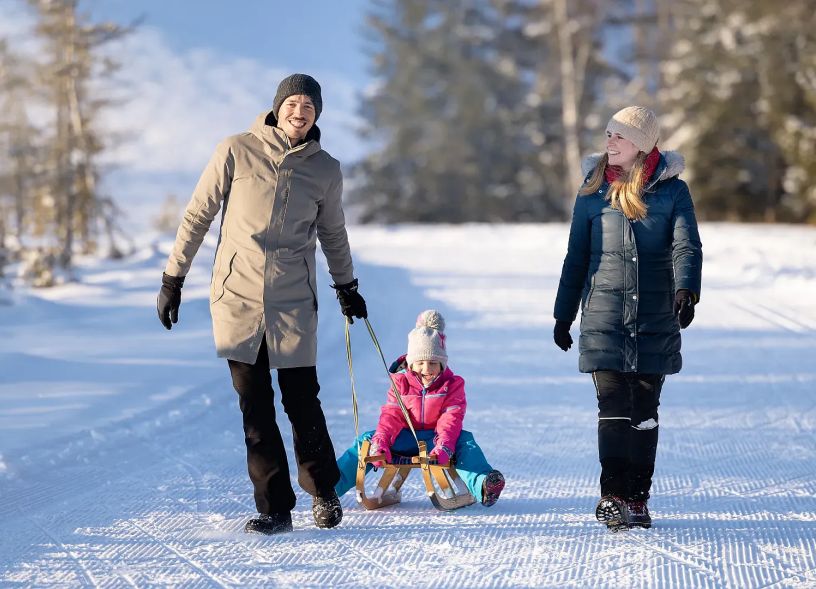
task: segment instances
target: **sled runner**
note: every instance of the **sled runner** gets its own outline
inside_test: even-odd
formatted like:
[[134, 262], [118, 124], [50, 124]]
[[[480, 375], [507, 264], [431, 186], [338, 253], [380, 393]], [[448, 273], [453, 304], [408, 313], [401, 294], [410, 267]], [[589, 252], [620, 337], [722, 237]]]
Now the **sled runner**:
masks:
[[[375, 348], [380, 357], [387, 376], [409, 428], [414, 436], [419, 450], [419, 456], [402, 456], [398, 454], [393, 455], [391, 463], [385, 462], [385, 456], [368, 456], [371, 441], [365, 440], [358, 449], [358, 466], [356, 478], [356, 492], [358, 501], [367, 509], [376, 509], [401, 502], [400, 490], [405, 480], [413, 469], [421, 469], [427, 494], [435, 508], [440, 510], [449, 511], [473, 504], [477, 501], [468, 490], [453, 466], [453, 459], [447, 466], [439, 465], [434, 458], [428, 456], [426, 442], [418, 440], [408, 413], [397, 390], [392, 381], [380, 346], [368, 319], [363, 318]], [[347, 359], [351, 384], [352, 400], [355, 430], [355, 437], [359, 435], [357, 400], [351, 349], [351, 342], [349, 328], [350, 322], [347, 317], [345, 327], [345, 335]], [[366, 494], [365, 484], [366, 466], [374, 462], [384, 462], [383, 472], [375, 489], [371, 495]]]
[[[419, 456], [406, 456], [394, 455], [390, 463], [385, 462], [385, 456], [368, 456], [370, 441], [366, 440], [361, 444], [356, 481], [357, 500], [367, 509], [372, 510], [401, 502], [400, 488], [413, 469], [421, 469], [427, 494], [435, 508], [444, 511], [450, 511], [473, 504], [476, 500], [466, 487], [452, 464], [444, 466], [436, 463], [434, 458], [428, 456], [425, 442], [418, 441]], [[384, 462], [383, 472], [372, 494], [368, 495], [365, 488], [366, 465], [373, 462]]]

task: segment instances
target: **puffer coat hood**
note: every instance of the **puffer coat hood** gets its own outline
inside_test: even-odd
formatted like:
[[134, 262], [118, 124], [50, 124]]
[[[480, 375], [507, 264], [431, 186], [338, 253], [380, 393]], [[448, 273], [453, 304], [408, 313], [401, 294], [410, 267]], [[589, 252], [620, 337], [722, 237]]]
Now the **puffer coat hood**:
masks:
[[294, 147], [282, 130], [274, 126], [275, 118], [271, 112], [264, 112], [256, 118], [249, 131], [228, 138], [219, 144], [201, 177], [188, 204], [165, 270], [168, 275], [185, 276], [212, 222], [223, 207], [219, 238], [213, 268], [210, 296], [210, 305], [216, 349], [218, 356], [253, 364], [265, 335], [271, 368], [310, 366], [316, 365], [317, 297], [315, 258], [316, 241], [319, 237], [334, 283], [343, 284], [353, 281], [353, 270], [341, 202], [342, 176], [339, 163], [320, 147], [318, 127], [313, 127], [304, 142]]
[[[579, 369], [583, 372], [602, 370], [659, 374], [678, 373], [682, 366], [680, 328], [672, 309], [675, 291], [688, 288], [699, 301], [701, 285], [702, 250], [692, 200], [686, 183], [678, 178], [684, 167], [683, 157], [675, 152], [664, 152], [642, 198], [648, 207], [646, 219], [632, 222], [610, 205], [607, 195], [609, 185], [605, 181], [596, 193], [576, 197], [567, 253], [562, 270], [554, 311], [555, 320], [573, 322], [581, 308], [581, 324]], [[584, 172], [588, 174], [602, 155], [598, 154], [584, 159]]]
[[[679, 152], [673, 151], [661, 152], [662, 164], [658, 162], [658, 166], [650, 180], [650, 184], [663, 180], [679, 176], [685, 169], [685, 159]], [[604, 155], [603, 153], [594, 153], [588, 155], [583, 158], [581, 164], [582, 172], [586, 179]]]

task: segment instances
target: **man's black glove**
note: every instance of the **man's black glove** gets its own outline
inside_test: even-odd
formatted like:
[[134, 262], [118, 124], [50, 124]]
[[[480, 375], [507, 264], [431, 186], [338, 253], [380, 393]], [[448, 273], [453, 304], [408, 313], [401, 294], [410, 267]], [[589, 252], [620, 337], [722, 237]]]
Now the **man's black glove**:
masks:
[[560, 320], [556, 320], [553, 336], [554, 338], [555, 344], [565, 352], [569, 350], [573, 344], [573, 340], [570, 333], [571, 322]]
[[676, 292], [674, 302], [674, 313], [678, 320], [680, 327], [683, 329], [687, 328], [694, 319], [694, 299], [690, 290], [686, 289], [681, 289]]
[[159, 319], [166, 329], [170, 330], [173, 324], [178, 323], [178, 315], [181, 299], [181, 289], [183, 285], [185, 277], [177, 277], [168, 275], [163, 272], [162, 281], [162, 285], [157, 300], [157, 308]]
[[353, 323], [353, 317], [360, 318], [367, 318], [367, 313], [366, 304], [363, 298], [358, 291], [358, 280], [354, 279], [352, 282], [341, 285], [331, 285], [336, 291], [337, 296], [343, 315], [349, 319], [349, 323]]

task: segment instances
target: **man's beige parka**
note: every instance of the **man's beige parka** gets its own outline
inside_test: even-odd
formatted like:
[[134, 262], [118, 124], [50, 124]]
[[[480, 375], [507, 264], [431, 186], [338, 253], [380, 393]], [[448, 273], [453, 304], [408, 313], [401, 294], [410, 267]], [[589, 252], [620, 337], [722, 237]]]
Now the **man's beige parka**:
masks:
[[223, 206], [221, 226], [212, 275], [210, 305], [217, 356], [253, 364], [265, 334], [271, 368], [311, 366], [316, 365], [317, 297], [315, 262], [315, 243], [319, 239], [335, 284], [346, 284], [353, 280], [353, 268], [341, 202], [342, 178], [339, 162], [322, 149], [319, 143], [320, 132], [316, 126], [311, 129], [305, 141], [293, 148], [284, 132], [277, 127], [273, 113], [264, 113], [257, 118], [249, 131], [228, 138], [220, 143], [202, 175], [187, 207], [165, 270], [168, 275], [185, 276], [212, 222]]

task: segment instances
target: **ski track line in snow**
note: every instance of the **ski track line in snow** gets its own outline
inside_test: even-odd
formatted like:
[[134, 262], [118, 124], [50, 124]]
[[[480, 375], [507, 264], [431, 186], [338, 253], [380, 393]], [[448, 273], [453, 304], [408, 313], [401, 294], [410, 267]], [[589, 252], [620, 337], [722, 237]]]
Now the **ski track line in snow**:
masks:
[[811, 334], [815, 331], [813, 327], [803, 323], [799, 320], [793, 319], [779, 311], [761, 303], [753, 303], [749, 305], [743, 302], [743, 299], [733, 295], [730, 299], [732, 304], [743, 311], [750, 316], [759, 318], [776, 327], [778, 327], [790, 332], [800, 334], [804, 333]]
[[[781, 583], [791, 576], [800, 576], [794, 571], [790, 571], [789, 567], [784, 566], [773, 554], [763, 551], [761, 558], [757, 559], [753, 553], [762, 550], [756, 544], [754, 540], [743, 533], [740, 541], [726, 547], [726, 551], [731, 553], [723, 556], [734, 556], [735, 552], [740, 554], [739, 558], [735, 558], [733, 562], [742, 562], [757, 561], [768, 570], [779, 577], [773, 583]], [[734, 587], [758, 587], [763, 585], [763, 570], [758, 566], [750, 567], [745, 566], [732, 568], [730, 576]]]
[[179, 550], [174, 547], [169, 543], [147, 529], [142, 525], [131, 519], [129, 524], [139, 529], [147, 536], [151, 538], [163, 548], [174, 554], [193, 569], [197, 571], [214, 584], [225, 589], [235, 586], [223, 581], [209, 571], [202, 565], [196, 562]]
[[371, 565], [376, 569], [381, 571], [388, 577], [394, 580], [398, 580], [399, 576], [386, 566], [381, 564], [371, 557], [363, 550], [356, 547], [351, 543], [338, 537], [337, 542], [356, 554]]
[[[737, 432], [732, 435], [723, 436], [719, 439], [721, 443], [725, 441], [735, 441], [734, 447], [741, 452], [725, 453], [720, 458], [712, 458], [701, 452], [698, 460], [686, 465], [675, 465], [671, 474], [673, 480], [686, 473], [701, 474], [701, 463], [706, 464], [703, 473], [714, 472], [721, 474], [729, 470], [739, 473], [750, 472], [751, 468], [746, 468], [751, 462], [755, 455], [751, 450], [750, 443], [744, 441], [744, 436], [741, 432]], [[809, 471], [798, 476], [787, 479], [791, 481], [805, 479], [805, 480], [814, 478], [814, 473]], [[733, 494], [738, 497], [745, 497], [750, 496], [740, 492], [723, 487], [719, 487], [720, 491]], [[772, 481], [765, 486], [770, 487], [786, 481]], [[670, 446], [663, 451], [674, 450], [666, 441], [665, 446]], [[715, 450], [722, 451], [722, 445]], [[763, 487], [756, 490], [761, 493]], [[688, 449], [684, 449], [688, 457]]]
[[[19, 489], [3, 490], [3, 501], [0, 507], [0, 518], [12, 517], [16, 513], [29, 512], [55, 502], [93, 492], [103, 484], [132, 474], [134, 468], [143, 470], [151, 468], [163, 457], [182, 463], [155, 444], [153, 436], [165, 426], [163, 420], [174, 420], [173, 413], [180, 406], [187, 412], [183, 419], [174, 416], [183, 423], [182, 427], [189, 427], [190, 419], [199, 418], [213, 410], [212, 405], [195, 406], [190, 410], [189, 399], [198, 397], [202, 390], [209, 390], [213, 385], [212, 381], [192, 388], [187, 393], [144, 414], [140, 414], [97, 430], [99, 434], [95, 437], [87, 432], [80, 432], [56, 443], [66, 447], [57, 459], [62, 467], [54, 469], [52, 479], [37, 479], [36, 484], [28, 485], [23, 481], [7, 481], [13, 485], [19, 484]], [[31, 449], [23, 458], [31, 463], [48, 462], [53, 461], [53, 441], [43, 447]], [[88, 461], [86, 457], [90, 448], [95, 458], [105, 458], [103, 462], [96, 460]], [[73, 462], [78, 458], [86, 459], [84, 465]], [[149, 449], [156, 454], [144, 454], [145, 449]], [[198, 484], [198, 477], [192, 477], [194, 484]], [[146, 433], [139, 431], [144, 429], [152, 430]]]
[[[569, 560], [571, 564], [546, 569], [546, 578], [556, 580], [560, 579], [555, 585], [566, 583], [572, 586], [584, 586], [586, 582], [584, 576], [587, 566], [587, 559], [591, 559], [593, 565], [597, 566], [604, 563], [618, 561], [619, 557], [614, 550], [604, 550], [599, 554], [592, 556], [587, 555], [585, 549], [586, 545], [601, 537], [601, 544], [620, 540], [624, 542], [629, 539], [624, 536], [627, 532], [613, 533], [602, 529], [593, 517], [593, 521], [588, 521], [580, 531], [571, 530], [569, 534], [579, 541], [572, 543], [569, 549]], [[541, 538], [542, 544], [540, 548], [552, 556], [555, 562], [563, 560], [563, 552], [552, 546], [548, 538]], [[604, 576], [617, 570], [628, 568], [628, 563], [623, 563], [618, 567], [613, 566], [602, 570]], [[524, 565], [534, 564], [534, 555], [530, 554]], [[524, 586], [534, 586], [536, 577], [532, 577], [533, 585], [524, 584]], [[610, 538], [598, 536], [609, 536]]]
[[50, 531], [39, 523], [34, 517], [29, 516], [25, 516], [27, 520], [31, 522], [36, 526], [73, 560], [82, 577], [84, 577], [92, 587], [101, 587], [100, 582], [97, 582], [89, 570], [83, 563], [79, 557]]
[[[670, 545], [681, 554], [687, 555], [687, 558], [681, 558], [681, 556], [657, 545], [653, 542], [648, 542], [644, 539], [639, 537], [640, 533], [630, 534], [630, 540], [638, 544], [645, 549], [661, 555], [669, 560], [676, 562], [682, 565], [686, 565], [697, 571], [702, 573], [707, 577], [716, 581], [717, 574], [716, 570], [697, 561], [700, 560], [706, 560], [705, 557], [698, 557], [693, 554], [686, 548], [678, 544], [667, 538], [660, 538], [660, 542]], [[627, 533], [626, 530], [621, 533]]]
[[177, 455], [171, 454], [163, 448], [155, 444], [154, 440], [142, 437], [142, 442], [148, 445], [159, 455], [163, 457], [165, 461], [168, 461], [177, 465], [189, 475], [195, 490], [196, 512], [201, 512], [205, 510], [202, 507], [202, 495], [206, 496], [204, 503], [210, 504], [209, 494], [202, 492], [202, 482], [205, 478], [201, 470], [188, 461], [178, 457]]
[[[781, 578], [775, 581], [771, 581], [766, 584], [759, 584], [755, 585], [758, 589], [763, 587], [786, 586], [790, 586], [789, 582], [795, 578], [803, 583], [808, 580], [804, 577], [814, 569], [800, 573], [783, 568], [779, 568]], [[781, 565], [785, 563], [777, 563]], [[757, 579], [757, 581], [761, 581], [761, 579]], [[806, 587], [806, 584], [801, 586]]]
[[805, 323], [801, 317], [793, 317], [789, 314], [784, 313], [778, 309], [771, 307], [766, 303], [755, 303], [758, 307], [762, 309], [770, 315], [778, 317], [785, 321], [786, 321], [801, 328], [797, 331], [803, 331], [810, 334], [816, 332], [816, 328], [813, 324]]

